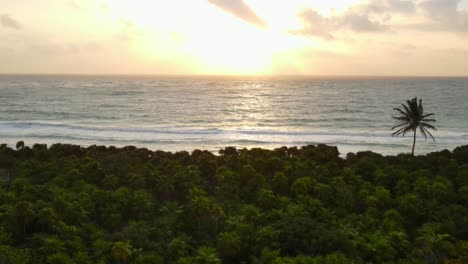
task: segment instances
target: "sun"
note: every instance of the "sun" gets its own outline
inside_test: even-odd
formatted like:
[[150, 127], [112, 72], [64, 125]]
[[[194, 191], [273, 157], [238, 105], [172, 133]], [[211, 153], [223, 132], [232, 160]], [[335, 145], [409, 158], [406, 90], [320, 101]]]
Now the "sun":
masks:
[[[204, 66], [208, 72], [223, 74], [269, 74], [272, 60], [276, 55], [299, 46], [303, 44], [304, 40], [273, 28], [268, 28], [264, 29], [253, 26], [237, 19], [223, 19], [219, 18], [219, 22], [212, 25], [205, 25], [201, 26], [202, 30], [188, 30], [184, 32], [186, 38], [186, 42], [184, 46], [184, 52], [193, 54], [200, 61], [202, 61]], [[210, 23], [207, 19], [205, 23]]]
[[[148, 60], [162, 58], [177, 60], [180, 65], [184, 65], [191, 61], [198, 68], [193, 71], [220, 74], [270, 74], [273, 60], [307, 46], [322, 45], [318, 42], [296, 36], [289, 33], [289, 29], [301, 27], [301, 21], [297, 19], [297, 14], [301, 8], [310, 7], [311, 1], [294, 0], [288, 1], [273, 1], [257, 0], [245, 1], [267, 24], [267, 28], [259, 28], [225, 12], [205, 0], [173, 0], [169, 1], [157, 0], [138, 0], [132, 1], [114, 0], [113, 4], [116, 17], [122, 17], [135, 24], [140, 31], [141, 37], [133, 39], [135, 52], [144, 59]], [[329, 1], [326, 5], [321, 1], [313, 1], [321, 12], [334, 8], [346, 8], [342, 1]]]

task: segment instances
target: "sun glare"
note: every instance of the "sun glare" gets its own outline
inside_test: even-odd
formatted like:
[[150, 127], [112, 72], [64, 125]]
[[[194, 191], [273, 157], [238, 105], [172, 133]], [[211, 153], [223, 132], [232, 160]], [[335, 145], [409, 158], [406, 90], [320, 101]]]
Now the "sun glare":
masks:
[[219, 74], [266, 74], [270, 72], [273, 58], [280, 56], [287, 56], [288, 52], [306, 46], [321, 45], [309, 39], [297, 37], [288, 33], [289, 29], [299, 27], [301, 22], [297, 19], [297, 15], [301, 8], [311, 7], [317, 9], [324, 14], [345, 8], [350, 5], [350, 1], [329, 1], [325, 4], [321, 1], [307, 1], [301, 0], [279, 1], [252, 0], [246, 2], [268, 26], [264, 28], [260, 28], [229, 14], [204, 0], [193, 0], [189, 1], [179, 0], [166, 1], [156, 0], [136, 0], [131, 2], [123, 0], [114, 0], [113, 4], [115, 17], [122, 17], [127, 21], [131, 21], [141, 33], [134, 46], [138, 53], [146, 59], [157, 57], [172, 57], [182, 64], [188, 59], [197, 61], [198, 72], [207, 72]]

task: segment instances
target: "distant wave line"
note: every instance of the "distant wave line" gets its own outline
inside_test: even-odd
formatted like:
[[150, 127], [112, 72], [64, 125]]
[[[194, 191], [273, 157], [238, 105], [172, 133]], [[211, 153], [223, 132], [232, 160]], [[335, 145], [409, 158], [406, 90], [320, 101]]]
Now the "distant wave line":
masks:
[[[55, 123], [33, 122], [0, 122], [1, 134], [5, 134], [6, 129], [21, 130], [34, 130], [34, 135], [38, 136], [41, 131], [36, 129], [55, 129], [55, 134], [59, 134], [58, 129], [66, 129], [65, 133], [71, 132], [78, 133], [80, 131], [97, 132], [120, 133], [133, 133], [137, 134], [141, 133], [156, 134], [183, 135], [239, 135], [272, 136], [332, 136], [355, 137], [390, 138], [392, 133], [378, 132], [363, 132], [341, 131], [337, 132], [325, 131], [289, 131], [267, 130], [241, 129], [199, 128], [187, 127], [148, 128], [127, 128], [103, 127]], [[468, 134], [454, 135], [439, 135], [435, 137], [439, 139], [456, 140], [468, 140]]]

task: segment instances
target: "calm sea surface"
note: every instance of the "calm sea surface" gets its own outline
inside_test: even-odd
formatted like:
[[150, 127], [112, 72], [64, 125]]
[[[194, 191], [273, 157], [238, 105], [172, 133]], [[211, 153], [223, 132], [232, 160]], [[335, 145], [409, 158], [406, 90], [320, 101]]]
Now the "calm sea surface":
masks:
[[22, 139], [26, 144], [41, 143], [70, 143], [84, 145], [132, 145], [169, 151], [204, 149], [216, 151], [224, 146], [273, 148], [283, 146], [297, 146], [322, 143], [338, 146], [341, 153], [370, 150], [386, 154], [392, 154], [410, 151], [412, 141], [410, 137], [396, 138], [391, 136], [393, 108], [415, 96], [422, 98], [426, 111], [435, 113], [437, 121], [436, 143], [419, 138], [416, 153], [425, 153], [438, 150], [449, 149], [468, 143], [468, 78], [287, 78], [153, 77], [0, 76], [0, 143], [13, 144]]

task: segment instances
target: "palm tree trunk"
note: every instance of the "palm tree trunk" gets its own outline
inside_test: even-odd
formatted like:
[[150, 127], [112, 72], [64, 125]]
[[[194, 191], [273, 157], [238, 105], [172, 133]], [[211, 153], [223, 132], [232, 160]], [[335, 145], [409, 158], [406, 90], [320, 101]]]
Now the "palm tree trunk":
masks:
[[411, 155], [414, 156], [414, 153], [416, 141], [416, 130], [415, 128], [414, 133], [413, 144], [412, 151]]

